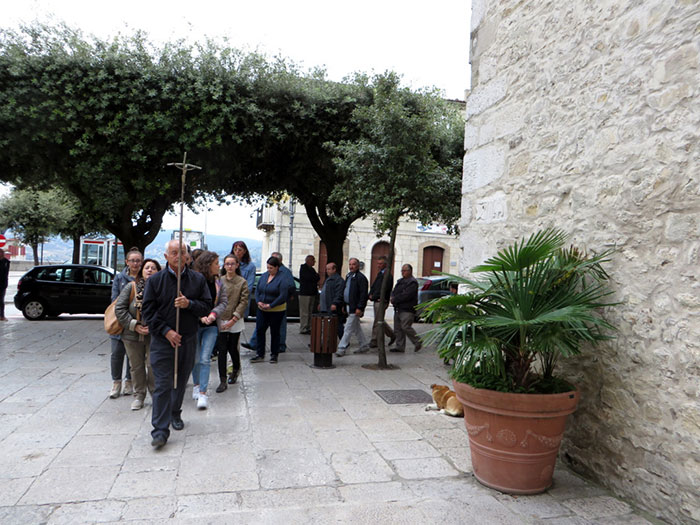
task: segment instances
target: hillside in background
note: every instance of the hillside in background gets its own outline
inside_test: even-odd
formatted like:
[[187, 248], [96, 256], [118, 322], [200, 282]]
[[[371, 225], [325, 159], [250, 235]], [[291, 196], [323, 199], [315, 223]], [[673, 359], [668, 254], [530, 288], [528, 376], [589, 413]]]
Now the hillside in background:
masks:
[[[256, 268], [260, 268], [261, 262], [262, 240], [216, 235], [206, 235], [207, 248], [218, 253], [221, 259], [230, 252], [233, 242], [243, 240], [247, 245]], [[44, 264], [70, 262], [72, 257], [72, 242], [63, 241], [60, 237], [54, 237], [48, 242], [43, 244], [43, 260]], [[144, 256], [164, 262], [163, 254], [166, 242], [170, 240], [172, 233], [171, 229], [160, 232], [152, 243], [147, 248]], [[33, 257], [31, 249], [27, 247], [26, 259], [30, 261]], [[42, 255], [40, 246], [40, 261]]]

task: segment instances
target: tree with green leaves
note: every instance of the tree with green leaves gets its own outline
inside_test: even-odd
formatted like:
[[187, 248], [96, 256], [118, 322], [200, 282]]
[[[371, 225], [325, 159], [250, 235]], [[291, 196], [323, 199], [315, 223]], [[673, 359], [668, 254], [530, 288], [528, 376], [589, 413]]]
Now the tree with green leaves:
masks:
[[[400, 219], [406, 217], [426, 223], [439, 222], [455, 227], [460, 215], [464, 122], [458, 110], [432, 92], [415, 92], [400, 86], [400, 79], [396, 74], [388, 73], [374, 77], [370, 85], [373, 93], [372, 104], [359, 107], [353, 112], [353, 119], [362, 133], [357, 139], [341, 141], [333, 149], [336, 155], [335, 164], [344, 181], [333, 189], [333, 198], [337, 201], [347, 202], [373, 216], [377, 235], [390, 233], [390, 268], [393, 268], [396, 233]], [[379, 368], [388, 368], [383, 338], [379, 340]], [[382, 288], [381, 302], [387, 299], [392, 284], [385, 278]], [[383, 333], [384, 309], [379, 309], [379, 333]]]
[[74, 210], [72, 204], [63, 192], [56, 190], [43, 191], [14, 189], [10, 194], [0, 199], [0, 230], [4, 231], [10, 229], [21, 242], [30, 246], [33, 252], [35, 266], [39, 264], [38, 247], [52, 236], [57, 234], [68, 225], [73, 215]]
[[206, 168], [188, 179], [185, 204], [194, 206], [211, 196], [222, 197], [220, 180], [233, 179], [243, 192], [256, 183], [259, 173], [242, 165], [256, 154], [256, 142], [264, 126], [260, 123], [259, 109], [250, 94], [267, 73], [278, 67], [255, 55], [247, 55], [209, 42], [192, 49], [179, 42], [155, 50], [141, 33], [108, 41], [85, 37], [79, 32], [65, 27], [55, 28], [35, 26], [18, 31], [0, 30], [0, 147], [1, 179], [21, 187], [61, 187], [79, 199], [82, 209], [126, 245], [144, 249], [159, 232], [163, 217], [180, 198], [180, 173], [166, 164], [180, 161], [187, 150], [189, 161]]

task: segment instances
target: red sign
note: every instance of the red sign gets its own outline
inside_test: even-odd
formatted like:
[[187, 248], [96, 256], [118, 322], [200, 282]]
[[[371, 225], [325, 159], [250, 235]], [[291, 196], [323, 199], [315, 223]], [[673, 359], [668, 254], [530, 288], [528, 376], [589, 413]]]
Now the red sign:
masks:
[[4, 248], [6, 244], [6, 239], [3, 234], [2, 236], [0, 233], [0, 248]]

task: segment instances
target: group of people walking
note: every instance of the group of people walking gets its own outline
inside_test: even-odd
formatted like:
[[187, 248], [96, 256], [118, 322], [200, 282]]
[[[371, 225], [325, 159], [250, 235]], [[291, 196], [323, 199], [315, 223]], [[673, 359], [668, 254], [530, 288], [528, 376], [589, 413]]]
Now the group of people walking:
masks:
[[[165, 247], [166, 268], [153, 259], [145, 259], [138, 249], [132, 249], [126, 254], [125, 269], [115, 277], [112, 290], [116, 316], [124, 331], [111, 339], [111, 370], [113, 382], [110, 397], [134, 394], [131, 410], [142, 409], [147, 392], [152, 395], [152, 445], [158, 449], [167, 443], [171, 428], [181, 431], [184, 427], [181, 414], [185, 390], [191, 374], [193, 384], [193, 397], [199, 409], [208, 409], [210, 392], [209, 383], [212, 355], [216, 349], [219, 380], [216, 392], [221, 393], [237, 381], [241, 368], [239, 345], [245, 317], [250, 312], [252, 288], [257, 309], [255, 330], [249, 342], [240, 345], [255, 352], [250, 363], [264, 362], [266, 349], [266, 332], [270, 331], [270, 363], [277, 364], [279, 354], [286, 351], [286, 305], [296, 286], [290, 270], [284, 266], [280, 252], [273, 252], [266, 262], [266, 270], [255, 283], [256, 270], [244, 241], [236, 241], [221, 268], [218, 253], [204, 250], [190, 253], [185, 244], [173, 239]], [[300, 334], [310, 333], [310, 317], [314, 310], [338, 315], [338, 356], [344, 355], [353, 336], [359, 340], [358, 353], [364, 353], [377, 344], [378, 332], [375, 319], [371, 340], [367, 341], [359, 325], [369, 299], [374, 301], [375, 313], [388, 307], [388, 301], [381, 302], [381, 285], [387, 264], [386, 258], [380, 259], [380, 272], [370, 289], [356, 257], [349, 260], [349, 272], [344, 280], [333, 262], [326, 264], [326, 276], [319, 295], [318, 288], [320, 277], [314, 268], [315, 258], [308, 255], [300, 269]], [[388, 298], [395, 307], [394, 330], [385, 324], [384, 333], [396, 346], [389, 350], [403, 352], [407, 335], [419, 351], [422, 344], [411, 326], [417, 299], [417, 284], [410, 265], [403, 265], [402, 275]], [[126, 361], [125, 381], [122, 385], [122, 371]], [[227, 368], [229, 356], [232, 364]]]

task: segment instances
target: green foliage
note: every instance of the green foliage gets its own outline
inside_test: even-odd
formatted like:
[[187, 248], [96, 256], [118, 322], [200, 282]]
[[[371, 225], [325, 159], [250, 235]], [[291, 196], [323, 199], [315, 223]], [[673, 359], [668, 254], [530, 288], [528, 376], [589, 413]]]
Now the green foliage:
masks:
[[341, 141], [331, 147], [336, 155], [334, 161], [340, 173], [344, 175], [344, 182], [334, 188], [333, 199], [375, 216], [375, 228], [379, 234], [390, 231], [401, 217], [407, 216], [425, 223], [442, 222], [452, 226], [458, 221], [460, 210], [464, 122], [458, 111], [440, 98], [436, 92], [414, 92], [400, 86], [400, 79], [395, 73], [385, 73], [370, 80], [360, 78], [372, 95], [371, 104], [358, 106], [353, 113], [353, 121], [360, 131], [358, 138]]
[[43, 191], [14, 189], [10, 194], [0, 199], [0, 230], [12, 229], [13, 233], [21, 242], [29, 245], [33, 248], [36, 260], [36, 247], [50, 237], [59, 233], [70, 224], [74, 210], [70, 201], [63, 192], [56, 190]]
[[605, 331], [615, 329], [599, 315], [599, 309], [615, 304], [604, 301], [612, 293], [608, 287], [608, 276], [602, 265], [609, 260], [610, 252], [589, 256], [574, 247], [565, 248], [566, 235], [559, 230], [547, 228], [502, 250], [494, 257], [471, 270], [484, 275], [482, 279], [474, 280], [451, 276], [456, 281], [469, 285], [471, 291], [464, 295], [449, 296], [432, 301], [422, 309], [429, 321], [441, 323], [427, 334], [426, 342], [435, 343], [442, 358], [454, 360], [452, 375], [473, 385], [487, 385], [491, 388], [513, 392], [529, 392], [560, 388], [560, 381], [552, 376], [559, 357], [569, 357], [579, 354], [584, 343], [594, 344], [610, 338]]

